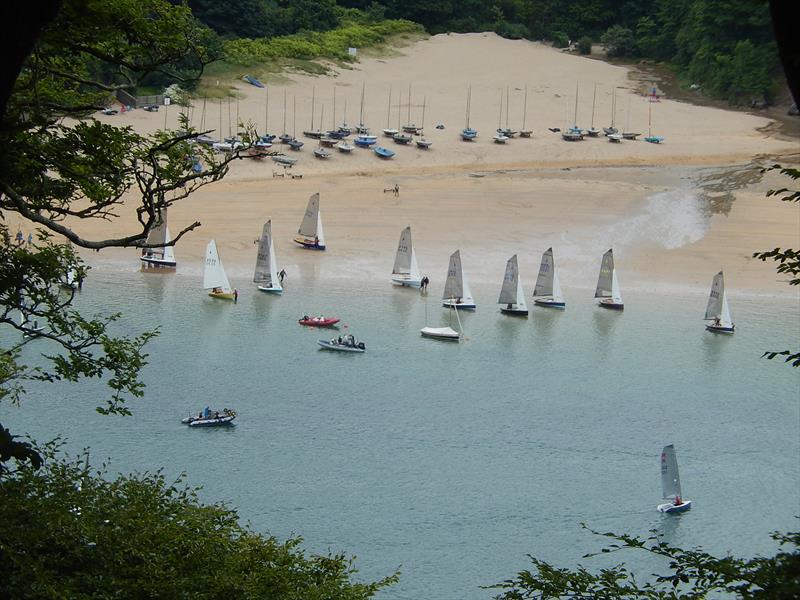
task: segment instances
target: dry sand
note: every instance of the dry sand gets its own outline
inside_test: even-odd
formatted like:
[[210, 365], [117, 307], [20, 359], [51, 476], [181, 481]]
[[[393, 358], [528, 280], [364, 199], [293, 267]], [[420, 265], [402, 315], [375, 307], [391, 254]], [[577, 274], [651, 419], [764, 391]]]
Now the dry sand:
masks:
[[[386, 125], [390, 85], [392, 90], [391, 128], [409, 121], [408, 87], [411, 83], [411, 122], [421, 125], [423, 101], [425, 134], [434, 144], [428, 152], [380, 138], [379, 143], [397, 151], [392, 161], [381, 161], [370, 151], [360, 149], [322, 161], [311, 155], [316, 142], [308, 138], [292, 171], [303, 179], [272, 177], [284, 170], [270, 161], [241, 161], [225, 181], [208, 187], [170, 209], [170, 227], [173, 233], [197, 219], [204, 224], [176, 249], [181, 273], [200, 274], [204, 245], [213, 236], [232, 277], [249, 277], [255, 257], [254, 242], [265, 220], [272, 218], [278, 258], [291, 277], [388, 279], [400, 230], [410, 223], [421, 269], [437, 284], [443, 284], [449, 254], [459, 247], [472, 281], [500, 285], [506, 258], [519, 253], [523, 278], [533, 281], [542, 251], [553, 245], [564, 285], [593, 287], [602, 252], [613, 246], [624, 286], [682, 285], [708, 287], [713, 273], [724, 267], [729, 288], [784, 295], [792, 293], [771, 266], [749, 258], [754, 250], [800, 245], [800, 212], [796, 206], [763, 197], [767, 189], [789, 184], [772, 175], [743, 184], [735, 176], [699, 190], [695, 181], [715, 172], [711, 167], [749, 165], [757, 155], [785, 156], [798, 150], [797, 140], [777, 139], [764, 132], [770, 121], [757, 116], [664, 100], [653, 104], [639, 93], [625, 68], [561, 52], [536, 43], [504, 40], [492, 34], [437, 35], [403, 49], [396, 58], [368, 59], [328, 77], [292, 76], [290, 85], [270, 85], [269, 132], [282, 134], [284, 90], [288, 99], [287, 131], [293, 132], [292, 103], [297, 102], [297, 137], [311, 125], [312, 89], [316, 94], [315, 127], [324, 108], [324, 129], [343, 122], [346, 100], [348, 124], [358, 124], [362, 84], [367, 83], [363, 120], [377, 136]], [[567, 144], [548, 127], [567, 128], [574, 120], [576, 83], [578, 87], [577, 125], [590, 127], [595, 86], [594, 127], [610, 125], [613, 91], [616, 87], [616, 126], [648, 134], [648, 110], [652, 110], [652, 133], [666, 137], [660, 146], [640, 141], [611, 144], [602, 138]], [[241, 82], [239, 102], [207, 103], [204, 117], [199, 102], [191, 114], [194, 126], [228, 130], [228, 111], [265, 129], [266, 91]], [[291, 243], [310, 194], [320, 192], [328, 252], [306, 252]], [[177, 107], [156, 114], [140, 110], [101, 119], [146, 131], [177, 126]], [[528, 86], [527, 125], [534, 133], [532, 139], [515, 138], [503, 147], [490, 141], [498, 124], [506, 125], [506, 107], [500, 93], [510, 89], [508, 127], [522, 128], [524, 87]], [[131, 213], [114, 223], [79, 224], [84, 235], [113, 237], [132, 225]], [[136, 250], [86, 255], [92, 264], [136, 265]], [[465, 124], [467, 86], [472, 88], [470, 124], [480, 132], [477, 142], [460, 142], [459, 133]], [[728, 212], [713, 214], [708, 199], [723, 192], [731, 193]], [[400, 197], [382, 191], [398, 183]]]

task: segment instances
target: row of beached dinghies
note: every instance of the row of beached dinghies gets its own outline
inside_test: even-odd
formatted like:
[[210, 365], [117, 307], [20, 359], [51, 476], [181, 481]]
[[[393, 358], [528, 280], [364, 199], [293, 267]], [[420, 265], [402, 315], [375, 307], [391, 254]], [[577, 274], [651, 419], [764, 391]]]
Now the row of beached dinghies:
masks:
[[[259, 291], [282, 294], [283, 271], [278, 270], [270, 220], [264, 224], [259, 241], [253, 280]], [[475, 311], [476, 305], [462, 263], [460, 251], [456, 250], [450, 257], [442, 300], [444, 307], [455, 309], [458, 322], [458, 309]], [[550, 247], [543, 253], [532, 297], [536, 306], [564, 310], [566, 305], [559, 281], [553, 251]], [[420, 289], [427, 280], [420, 274], [410, 226], [402, 230], [397, 248], [391, 279], [394, 284]], [[517, 254], [508, 259], [498, 302], [502, 313], [514, 316], [528, 316], [528, 307], [519, 270]], [[160, 222], [152, 228], [147, 239], [147, 245], [152, 247], [143, 251], [141, 260], [143, 268], [160, 267], [173, 268], [177, 265], [172, 246], [166, 245], [170, 238], [166, 210], [162, 210]], [[714, 276], [704, 318], [707, 322], [706, 327], [711, 332], [733, 334], [735, 327], [731, 317], [725, 290], [723, 271]], [[600, 307], [621, 311], [624, 306], [612, 248], [602, 256], [595, 294]], [[239, 291], [232, 289], [221, 260], [215, 241], [211, 239], [206, 248], [203, 285], [212, 297], [235, 300]], [[295, 242], [306, 249], [325, 251], [326, 245], [321, 213], [319, 193], [314, 193], [309, 200]], [[442, 328], [425, 327], [421, 331], [423, 336], [443, 339], [458, 340], [462, 335], [450, 327]]]

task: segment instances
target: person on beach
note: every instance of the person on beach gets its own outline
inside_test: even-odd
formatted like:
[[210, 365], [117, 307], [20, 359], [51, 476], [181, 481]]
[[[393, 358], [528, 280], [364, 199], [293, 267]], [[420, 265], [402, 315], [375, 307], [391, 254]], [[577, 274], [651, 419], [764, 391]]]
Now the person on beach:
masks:
[[393, 192], [396, 197], [399, 197], [399, 185], [397, 184], [396, 183], [393, 189]]
[[284, 268], [278, 274], [279, 280], [281, 284], [282, 284], [287, 274]]
[[427, 291], [427, 287], [429, 282], [428, 276], [424, 276], [421, 280], [421, 284], [420, 288], [422, 292], [423, 292]]
[[18, 245], [21, 245], [24, 241], [24, 236], [21, 230], [22, 229], [19, 229], [16, 235], [16, 240]]
[[29, 246], [33, 245], [33, 236], [31, 231], [28, 235], [27, 242]]

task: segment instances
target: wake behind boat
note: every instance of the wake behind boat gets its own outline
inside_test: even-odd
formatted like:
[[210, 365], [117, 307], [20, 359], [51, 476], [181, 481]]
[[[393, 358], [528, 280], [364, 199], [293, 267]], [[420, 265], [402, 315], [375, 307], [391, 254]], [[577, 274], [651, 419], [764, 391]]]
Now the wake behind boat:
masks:
[[662, 493], [664, 498], [671, 498], [670, 502], [658, 505], [657, 508], [661, 513], [678, 513], [687, 511], [691, 508], [692, 500], [686, 500], [682, 498], [681, 485], [674, 445], [671, 444], [664, 447], [661, 456], [661, 469]]

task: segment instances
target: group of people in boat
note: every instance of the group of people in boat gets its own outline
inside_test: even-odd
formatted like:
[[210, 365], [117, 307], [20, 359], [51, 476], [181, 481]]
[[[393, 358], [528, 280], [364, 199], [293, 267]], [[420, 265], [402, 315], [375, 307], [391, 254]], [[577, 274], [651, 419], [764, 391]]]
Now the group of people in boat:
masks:
[[363, 342], [359, 343], [352, 334], [347, 334], [344, 336], [339, 336], [337, 340], [332, 340], [332, 342], [336, 343], [341, 346], [351, 347], [356, 348], [363, 347]]

